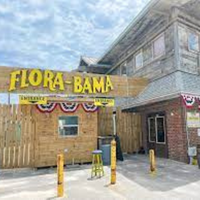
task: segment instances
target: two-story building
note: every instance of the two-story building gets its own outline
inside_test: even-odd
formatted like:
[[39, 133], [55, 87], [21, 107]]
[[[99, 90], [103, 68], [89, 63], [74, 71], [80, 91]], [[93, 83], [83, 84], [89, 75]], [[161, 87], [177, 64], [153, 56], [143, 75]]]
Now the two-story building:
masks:
[[96, 72], [106, 74], [140, 77], [147, 77], [149, 80], [149, 84], [141, 94], [135, 98], [118, 100], [118, 106], [123, 107], [124, 111], [131, 112], [137, 112], [141, 114], [142, 118], [143, 143], [145, 150], [154, 148], [158, 156], [186, 162], [188, 161], [188, 148], [200, 144], [200, 134], [199, 127], [200, 119], [199, 115], [200, 101], [200, 0], [152, 0], [145, 8], [131, 23], [100, 59], [82, 58], [80, 62], [79, 71]]

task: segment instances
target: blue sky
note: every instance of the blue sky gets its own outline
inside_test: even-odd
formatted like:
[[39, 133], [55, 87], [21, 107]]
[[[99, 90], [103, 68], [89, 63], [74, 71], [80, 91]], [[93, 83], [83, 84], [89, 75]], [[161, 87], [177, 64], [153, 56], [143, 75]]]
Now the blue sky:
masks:
[[7, 66], [35, 67], [40, 68], [46, 68], [67, 70], [71, 70], [76, 68], [81, 55], [85, 55], [93, 57], [101, 57], [116, 38], [150, 0], [0, 0], [0, 65]]

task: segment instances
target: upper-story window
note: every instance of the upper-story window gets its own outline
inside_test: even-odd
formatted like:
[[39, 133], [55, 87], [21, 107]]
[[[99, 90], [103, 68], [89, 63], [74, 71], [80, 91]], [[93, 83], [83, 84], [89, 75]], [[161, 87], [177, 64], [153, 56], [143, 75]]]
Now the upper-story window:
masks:
[[127, 66], [126, 62], [124, 63], [120, 66], [121, 68], [121, 75], [126, 75], [127, 71], [126, 70], [126, 64]]
[[197, 34], [190, 32], [188, 35], [188, 47], [190, 51], [193, 51], [198, 52], [199, 50], [199, 36]]
[[152, 44], [145, 46], [143, 50], [143, 59], [145, 64], [151, 61], [152, 59]]
[[142, 67], [143, 65], [143, 55], [142, 51], [138, 53], [137, 53], [135, 57], [136, 67], [136, 69], [138, 69]]
[[154, 40], [153, 45], [153, 57], [156, 58], [161, 56], [165, 54], [165, 43], [164, 34], [162, 34], [162, 35], [158, 37], [158, 38]]

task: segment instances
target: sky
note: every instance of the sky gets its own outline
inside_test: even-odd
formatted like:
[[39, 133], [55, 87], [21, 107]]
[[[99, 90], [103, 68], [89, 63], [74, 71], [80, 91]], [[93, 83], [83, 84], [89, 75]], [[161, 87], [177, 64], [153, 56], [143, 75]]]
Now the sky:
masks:
[[150, 0], [0, 0], [0, 66], [18, 66], [28, 68], [35, 68], [70, 71], [77, 68], [81, 55], [86, 55], [92, 57], [100, 58], [119, 35]]

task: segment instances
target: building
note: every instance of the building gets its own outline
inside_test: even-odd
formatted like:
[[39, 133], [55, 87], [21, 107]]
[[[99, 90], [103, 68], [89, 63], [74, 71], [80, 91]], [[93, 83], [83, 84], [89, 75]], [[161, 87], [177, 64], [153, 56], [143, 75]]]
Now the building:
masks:
[[[118, 76], [97, 75], [91, 74], [46, 70], [34, 69], [27, 69], [12, 67], [4, 67], [0, 66], [0, 93], [19, 94], [18, 103], [12, 104], [10, 101], [6, 104], [0, 101], [0, 169], [31, 167], [41, 167], [56, 166], [57, 162], [57, 156], [60, 152], [64, 154], [65, 164], [84, 163], [92, 162], [92, 151], [97, 149], [98, 136], [103, 136], [106, 129], [109, 135], [113, 133], [113, 125], [112, 110], [102, 109], [94, 104], [94, 96], [108, 98], [118, 96], [136, 96], [146, 87], [148, 80], [144, 78], [130, 78]], [[132, 152], [138, 150], [142, 143], [127, 144], [126, 139], [122, 144], [124, 151]], [[132, 113], [125, 114], [118, 111], [121, 117], [122, 123], [124, 119], [132, 117]], [[136, 138], [141, 141], [139, 136], [140, 130], [139, 125], [132, 134]], [[125, 138], [125, 133], [130, 134], [130, 130], [123, 131], [123, 138]], [[141, 117], [136, 114], [133, 118], [137, 121]], [[128, 87], [133, 81], [134, 87]], [[102, 98], [98, 100], [101, 104]]]
[[[84, 71], [96, 73], [90, 69], [96, 68], [106, 74], [136, 77], [144, 77], [148, 78], [150, 82], [143, 92], [135, 98], [120, 99], [117, 105], [122, 107], [124, 111], [140, 113], [142, 120], [143, 145], [146, 150], [153, 148], [158, 156], [185, 162], [188, 162], [188, 147], [193, 147], [200, 143], [200, 138], [198, 134], [200, 120], [199, 114], [200, 84], [200, 9], [200, 0], [152, 0], [146, 7], [133, 21], [100, 59], [92, 65], [88, 64]], [[79, 64], [82, 65], [84, 59], [82, 58]], [[107, 67], [101, 68], [104, 64]]]

